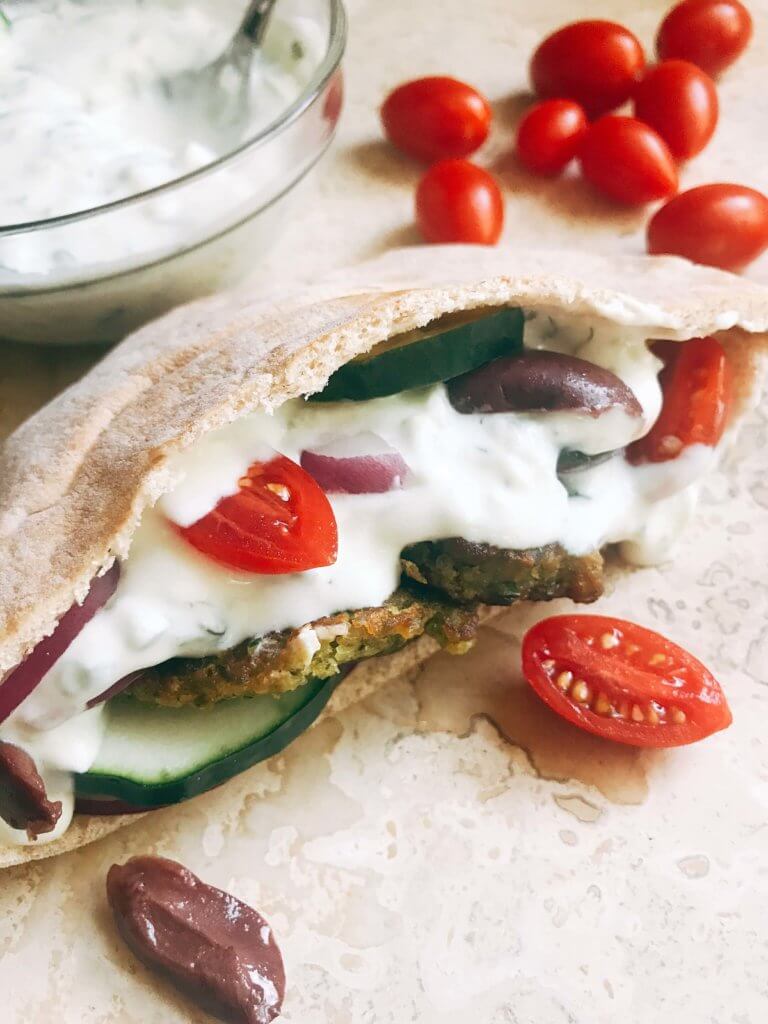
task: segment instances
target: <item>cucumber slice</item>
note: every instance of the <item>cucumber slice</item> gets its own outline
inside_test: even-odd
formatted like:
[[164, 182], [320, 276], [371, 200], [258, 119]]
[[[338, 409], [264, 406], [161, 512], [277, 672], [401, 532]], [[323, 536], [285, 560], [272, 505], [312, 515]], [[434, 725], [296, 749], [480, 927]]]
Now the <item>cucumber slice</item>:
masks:
[[450, 314], [424, 328], [397, 335], [343, 366], [332, 375], [323, 391], [310, 397], [312, 401], [367, 400], [433, 384], [461, 375], [500, 357], [521, 350], [524, 320], [521, 309], [505, 307], [490, 314], [485, 310]]
[[117, 800], [140, 810], [176, 803], [215, 787], [258, 762], [275, 755], [306, 730], [322, 710], [344, 673], [327, 680], [311, 680], [297, 689], [277, 697], [267, 695], [223, 702], [209, 709], [155, 707], [126, 698], [116, 698], [104, 709], [107, 720], [105, 735], [95, 763], [87, 773], [76, 776], [76, 796], [81, 799]]

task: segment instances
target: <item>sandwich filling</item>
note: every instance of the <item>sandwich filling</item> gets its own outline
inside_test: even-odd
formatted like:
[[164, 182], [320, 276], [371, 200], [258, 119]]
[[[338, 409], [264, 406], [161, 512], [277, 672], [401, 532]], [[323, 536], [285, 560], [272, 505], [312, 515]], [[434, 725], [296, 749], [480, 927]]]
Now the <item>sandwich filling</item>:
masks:
[[[255, 411], [202, 438], [173, 460], [174, 486], [141, 520], [114, 592], [0, 728], [0, 745], [12, 745], [31, 755], [50, 801], [61, 801], [61, 813], [50, 827], [31, 832], [0, 807], [0, 834], [7, 843], [44, 842], [64, 831], [74, 807], [73, 773], [82, 777], [106, 758], [105, 747], [121, 716], [160, 721], [163, 714], [198, 715], [204, 729], [224, 728], [227, 701], [278, 701], [363, 659], [396, 651], [425, 632], [456, 654], [473, 643], [476, 605], [562, 598], [593, 602], [602, 592], [602, 550], [618, 543], [626, 560], [643, 565], [666, 559], [694, 509], [698, 482], [719, 458], [721, 431], [662, 436], [662, 457], [635, 456], [636, 447], [666, 416], [665, 363], [643, 329], [544, 311], [519, 316], [519, 337], [508, 321], [503, 328], [508, 348], [475, 332], [497, 313], [478, 314], [414, 344], [384, 348], [381, 359], [351, 364], [316, 400], [294, 399], [270, 414]], [[253, 482], [252, 468], [285, 457], [324, 490], [335, 527], [336, 547], [323, 564], [300, 570], [248, 571], [227, 563], [218, 546], [205, 552], [195, 540], [199, 524]], [[456, 339], [483, 352], [479, 365], [466, 365]], [[290, 486], [272, 484], [274, 495], [287, 502]]]

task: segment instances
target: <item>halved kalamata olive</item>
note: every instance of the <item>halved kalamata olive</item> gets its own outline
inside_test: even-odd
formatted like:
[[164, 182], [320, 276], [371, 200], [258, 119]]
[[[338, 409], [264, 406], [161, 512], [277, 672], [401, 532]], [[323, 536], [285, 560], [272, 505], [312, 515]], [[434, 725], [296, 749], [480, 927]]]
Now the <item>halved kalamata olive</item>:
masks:
[[230, 1024], [267, 1024], [280, 1014], [285, 991], [285, 975], [282, 957], [270, 926], [257, 911], [228, 893], [206, 884], [178, 862], [155, 856], [137, 856], [122, 865], [112, 865], [107, 876], [107, 897], [119, 930], [133, 953], [150, 967], [163, 973], [205, 1010]]
[[36, 840], [38, 836], [52, 831], [61, 817], [62, 801], [49, 801], [45, 784], [32, 757], [19, 746], [0, 740], [0, 817], [14, 829], [25, 829], [30, 840]]
[[635, 395], [623, 381], [613, 373], [588, 361], [570, 355], [544, 350], [526, 350], [519, 354], [499, 358], [467, 374], [454, 378], [447, 383], [449, 399], [456, 410], [463, 414], [513, 412], [577, 411], [596, 417], [619, 406], [630, 416], [642, 417], [642, 409]]

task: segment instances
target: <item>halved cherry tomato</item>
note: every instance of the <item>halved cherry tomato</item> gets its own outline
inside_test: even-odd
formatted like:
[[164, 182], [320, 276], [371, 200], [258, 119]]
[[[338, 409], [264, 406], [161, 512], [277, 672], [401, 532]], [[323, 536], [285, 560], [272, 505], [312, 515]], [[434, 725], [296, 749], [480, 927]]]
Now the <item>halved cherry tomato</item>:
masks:
[[672, 195], [677, 189], [678, 178], [675, 164], [667, 145], [654, 129], [634, 118], [607, 114], [594, 123], [587, 132], [580, 146], [579, 159], [584, 177], [598, 190], [617, 202], [630, 205], [642, 204]]
[[421, 232], [427, 242], [440, 243], [464, 242], [491, 245], [498, 241], [503, 226], [504, 206], [502, 195], [496, 181], [487, 171], [465, 160], [444, 160], [433, 165], [424, 175], [418, 185], [416, 196], [416, 217]]
[[690, 62], [681, 60], [670, 60], [662, 62], [649, 70], [634, 92], [634, 116], [654, 128], [666, 142], [673, 156], [679, 160], [688, 160], [703, 150], [714, 133], [718, 118], [718, 97], [713, 81], [705, 72]]
[[402, 151], [416, 158], [431, 162], [439, 159], [464, 157], [475, 151], [486, 139], [489, 131], [492, 113], [487, 100], [476, 90], [463, 82], [449, 77], [433, 76], [415, 80], [402, 85], [389, 94], [381, 109], [382, 122], [389, 141]]
[[619, 619], [594, 615], [562, 615], [546, 619], [533, 626], [524, 637], [522, 648], [523, 674], [539, 696], [559, 715], [584, 730], [610, 740], [641, 747], [669, 747], [690, 744], [730, 725], [733, 718], [718, 682], [696, 658], [666, 638], [639, 625]]
[[760, 255], [768, 246], [768, 198], [758, 191], [743, 186], [730, 184], [711, 184], [692, 188], [675, 197], [659, 209], [650, 220], [647, 230], [647, 248], [650, 253], [678, 255], [698, 263], [733, 271], [741, 270]]
[[731, 375], [726, 354], [721, 344], [714, 338], [704, 337], [682, 342], [657, 342], [652, 348], [666, 363], [659, 376], [663, 394], [662, 410], [649, 433], [630, 445], [627, 450], [627, 459], [633, 464], [668, 461], [677, 457], [686, 447], [696, 444], [715, 446], [720, 439], [727, 423], [731, 404]]
[[714, 78], [737, 59], [745, 49], [752, 35], [752, 20], [748, 11], [739, 0], [685, 0], [672, 9], [662, 22], [657, 36], [656, 45], [658, 55], [661, 59], [680, 58], [694, 63]]
[[337, 555], [337, 525], [328, 498], [315, 480], [298, 465], [282, 454], [266, 462], [254, 462], [240, 481], [238, 493], [222, 498], [212, 511], [188, 527], [173, 525], [183, 538], [208, 558], [231, 568], [246, 572], [264, 574], [280, 574], [296, 572], [333, 564]]
[[550, 99], [534, 105], [523, 118], [518, 127], [516, 148], [518, 157], [524, 166], [535, 173], [546, 175], [558, 175], [574, 157], [588, 126], [586, 115], [582, 107], [574, 101], [563, 99]]
[[569, 24], [549, 36], [539, 45], [531, 60], [530, 73], [534, 92], [541, 98], [561, 97], [575, 100], [584, 107], [590, 117], [595, 117], [616, 108], [629, 98], [645, 63], [642, 47], [636, 37], [621, 25], [606, 20], [585, 20]]

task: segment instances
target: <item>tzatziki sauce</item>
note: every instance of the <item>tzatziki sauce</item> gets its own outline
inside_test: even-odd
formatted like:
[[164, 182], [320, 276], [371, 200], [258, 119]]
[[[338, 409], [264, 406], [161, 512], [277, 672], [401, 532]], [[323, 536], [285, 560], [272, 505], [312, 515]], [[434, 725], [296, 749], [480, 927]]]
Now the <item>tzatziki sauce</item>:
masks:
[[[614, 372], [632, 389], [642, 408], [642, 417], [603, 415], [595, 417], [580, 412], [460, 414], [452, 407], [443, 384], [365, 402], [307, 403], [302, 398], [287, 402], [272, 415], [253, 412], [203, 437], [173, 460], [174, 488], [144, 514], [130, 547], [115, 594], [85, 627], [31, 695], [0, 728], [0, 738], [23, 745], [60, 790], [67, 771], [84, 771], [97, 752], [100, 706], [84, 712], [86, 704], [128, 674], [178, 656], [205, 656], [276, 630], [299, 627], [340, 610], [382, 605], [399, 584], [401, 549], [414, 542], [455, 536], [504, 548], [523, 549], [558, 542], [575, 555], [623, 542], [627, 555], [640, 564], [664, 559], [690, 519], [700, 477], [716, 463], [718, 450], [694, 445], [668, 463], [634, 466], [619, 455], [578, 473], [578, 486], [565, 487], [557, 472], [558, 455], [565, 448], [594, 454], [620, 448], [647, 432], [660, 411], [659, 361], [647, 347], [645, 329], [573, 321], [567, 326], [540, 315], [526, 324], [525, 345], [570, 352]], [[223, 496], [237, 492], [238, 482], [251, 463], [277, 451], [298, 462], [301, 452], [365, 432], [376, 434], [401, 454], [410, 470], [402, 488], [382, 493], [328, 495], [338, 524], [338, 558], [331, 566], [287, 575], [244, 575], [211, 561], [187, 544], [169, 524], [189, 525], [210, 511]], [[309, 659], [314, 648], [309, 627], [305, 632]]]
[[[210, 136], [203, 138], [182, 103], [175, 102], [166, 83], [176, 75], [204, 67], [224, 50], [244, 13], [244, 0], [14, 0], [0, 4], [0, 96], [0, 151], [3, 157], [3, 186], [0, 190], [0, 228], [84, 211], [155, 188], [213, 162], [279, 119], [307, 86], [323, 54], [325, 41], [318, 25], [307, 17], [272, 17], [264, 43], [253, 58], [247, 90], [247, 117], [213, 148]], [[97, 218], [82, 232], [0, 234], [0, 287], [53, 275], [99, 257], [100, 230], [114, 232], [114, 225], [100, 228]], [[124, 254], [156, 252], [190, 236], [190, 211], [169, 195], [166, 203], [138, 204], [120, 224]], [[261, 183], [232, 169], [225, 180], [218, 179], [202, 204], [230, 208], [238, 195], [251, 198]]]

